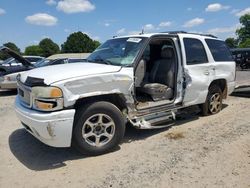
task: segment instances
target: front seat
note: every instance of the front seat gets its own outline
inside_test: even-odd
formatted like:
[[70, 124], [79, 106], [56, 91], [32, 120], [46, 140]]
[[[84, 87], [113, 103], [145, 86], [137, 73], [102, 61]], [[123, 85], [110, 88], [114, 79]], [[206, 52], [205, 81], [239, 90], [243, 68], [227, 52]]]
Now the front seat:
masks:
[[174, 79], [175, 81], [174, 74], [176, 60], [174, 51], [172, 47], [166, 47], [162, 49], [161, 54], [161, 59], [155, 61], [152, 69], [150, 73], [148, 82], [144, 83], [141, 88], [140, 91], [149, 95], [150, 95], [153, 100], [156, 101], [168, 99], [170, 100], [173, 98], [174, 84]]

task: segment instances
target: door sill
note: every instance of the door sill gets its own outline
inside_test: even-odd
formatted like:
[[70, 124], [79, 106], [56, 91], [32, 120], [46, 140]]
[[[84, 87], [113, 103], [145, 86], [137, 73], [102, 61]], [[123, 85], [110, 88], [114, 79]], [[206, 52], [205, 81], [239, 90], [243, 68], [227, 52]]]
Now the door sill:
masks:
[[136, 105], [136, 109], [140, 111], [141, 110], [148, 109], [156, 107], [165, 105], [172, 104], [174, 100], [163, 100], [159, 101], [156, 101], [158, 102], [152, 101], [140, 102]]

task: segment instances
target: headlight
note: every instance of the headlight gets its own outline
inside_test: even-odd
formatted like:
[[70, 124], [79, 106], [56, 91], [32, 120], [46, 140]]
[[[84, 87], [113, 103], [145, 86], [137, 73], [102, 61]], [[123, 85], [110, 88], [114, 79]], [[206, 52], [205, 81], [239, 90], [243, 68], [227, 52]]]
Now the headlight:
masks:
[[11, 77], [9, 76], [4, 76], [4, 81], [11, 81]]
[[42, 87], [38, 86], [40, 87], [33, 87], [32, 90], [33, 106], [35, 109], [43, 111], [52, 111], [59, 110], [63, 108], [63, 95], [62, 90], [56, 87]]
[[34, 97], [43, 98], [59, 98], [63, 96], [61, 89], [60, 89], [56, 87], [33, 87], [32, 90], [32, 94]]

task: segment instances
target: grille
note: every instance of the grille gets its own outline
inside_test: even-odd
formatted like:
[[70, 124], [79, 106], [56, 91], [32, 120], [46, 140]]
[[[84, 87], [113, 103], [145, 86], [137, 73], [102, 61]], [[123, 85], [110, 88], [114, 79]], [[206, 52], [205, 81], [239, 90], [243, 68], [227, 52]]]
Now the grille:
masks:
[[31, 88], [30, 88], [26, 86], [22, 83], [19, 80], [18, 83], [18, 94], [20, 101], [21, 99], [22, 104], [23, 104], [28, 107], [31, 107], [32, 103], [31, 102]]

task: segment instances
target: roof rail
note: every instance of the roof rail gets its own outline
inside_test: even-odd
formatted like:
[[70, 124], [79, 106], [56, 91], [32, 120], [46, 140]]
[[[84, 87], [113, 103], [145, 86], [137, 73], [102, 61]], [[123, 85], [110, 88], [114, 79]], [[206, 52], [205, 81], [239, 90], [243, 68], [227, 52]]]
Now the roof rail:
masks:
[[188, 33], [184, 31], [163, 31], [165, 32], [160, 32], [163, 33], [176, 34], [184, 33]]
[[211, 34], [207, 34], [197, 33], [188, 33], [191, 34], [197, 35], [210, 37], [215, 38], [219, 38], [216, 36]]
[[161, 33], [175, 34], [190, 34], [204, 36], [215, 38], [217, 38], [217, 37], [211, 34], [205, 34], [199, 33], [195, 33], [183, 31], [165, 31], [167, 32], [163, 32]]

